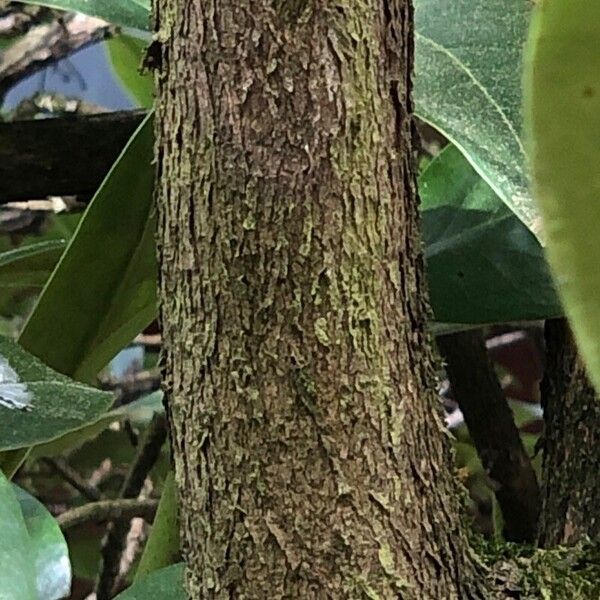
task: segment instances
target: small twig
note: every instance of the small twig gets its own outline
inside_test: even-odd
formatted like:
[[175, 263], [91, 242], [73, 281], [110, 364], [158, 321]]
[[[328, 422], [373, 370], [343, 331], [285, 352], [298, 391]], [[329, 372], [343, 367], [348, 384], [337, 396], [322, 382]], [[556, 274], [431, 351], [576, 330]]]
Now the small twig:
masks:
[[68, 56], [78, 50], [88, 45], [103, 40], [111, 34], [111, 28], [109, 24], [99, 19], [75, 13], [69, 13], [60, 20], [33, 28], [29, 32], [3, 52], [0, 57], [0, 98], [2, 98], [11, 87], [21, 80], [50, 64]]
[[45, 199], [34, 199], [26, 201], [14, 202], [6, 202], [1, 208], [13, 209], [23, 211], [50, 212], [57, 214], [67, 212], [72, 212], [85, 209], [85, 204], [77, 201], [76, 197], [72, 196], [49, 196]]
[[82, 476], [65, 461], [62, 459], [45, 457], [40, 460], [58, 473], [62, 478], [85, 497], [90, 500], [96, 501], [101, 500], [102, 496], [101, 492], [94, 486], [84, 480]]
[[57, 521], [60, 527], [63, 531], [76, 526], [89, 522], [97, 523], [109, 520], [124, 519], [131, 519], [135, 517], [140, 517], [148, 521], [152, 521], [156, 512], [158, 501], [154, 499], [147, 499], [143, 500], [133, 499], [118, 499], [114, 500], [103, 500], [86, 504], [67, 511], [57, 517]]
[[100, 387], [105, 390], [110, 391], [115, 391], [117, 395], [114, 406], [118, 406], [130, 403], [143, 395], [160, 389], [161, 381], [161, 375], [159, 369], [152, 369], [135, 373], [119, 379], [107, 379], [100, 382]]
[[162, 344], [162, 338], [161, 334], [140, 334], [135, 338], [133, 343], [137, 345], [141, 345], [151, 349], [159, 349]]
[[[160, 455], [161, 448], [166, 439], [167, 434], [166, 417], [161, 414], [156, 414], [148, 428], [144, 442], [140, 448], [130, 471], [122, 487], [120, 495], [123, 498], [136, 498], [142, 489], [145, 479]], [[130, 519], [117, 519], [110, 524], [101, 548], [102, 566], [95, 591], [98, 600], [109, 600], [112, 596], [117, 580], [119, 572], [119, 568], [127, 534], [130, 528]]]

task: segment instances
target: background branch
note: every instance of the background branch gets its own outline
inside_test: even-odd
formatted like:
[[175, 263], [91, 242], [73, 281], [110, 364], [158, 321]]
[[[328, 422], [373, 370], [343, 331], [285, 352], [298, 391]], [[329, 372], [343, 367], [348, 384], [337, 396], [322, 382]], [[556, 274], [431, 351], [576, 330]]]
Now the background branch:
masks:
[[524, 448], [512, 414], [486, 350], [485, 340], [481, 330], [470, 330], [439, 337], [436, 342], [444, 359], [454, 398], [458, 403], [483, 466], [496, 485], [495, 494], [502, 511], [505, 525], [504, 534], [508, 541], [533, 541], [536, 536], [537, 522], [539, 511], [539, 487], [530, 459]]
[[95, 192], [110, 168], [145, 115], [145, 111], [137, 110], [89, 115], [75, 115], [53, 119], [33, 120], [0, 123], [0, 204], [21, 200], [39, 199], [48, 196], [58, 196], [73, 195], [84, 201], [90, 198]]
[[65, 512], [57, 517], [57, 521], [62, 530], [66, 530], [91, 521], [98, 523], [103, 521], [119, 519], [130, 519], [134, 517], [139, 517], [143, 518], [147, 521], [152, 521], [156, 512], [158, 501], [154, 499], [121, 499], [112, 500], [105, 500], [89, 503]]
[[111, 35], [111, 26], [102, 20], [77, 13], [67, 13], [63, 17], [48, 24], [40, 25], [31, 29], [21, 38], [0, 54], [0, 101], [8, 90], [18, 82], [43, 68], [49, 64], [57, 61], [91, 44], [103, 40]]
[[[144, 442], [140, 448], [130, 471], [122, 487], [120, 497], [125, 498], [134, 498], [138, 496], [149, 472], [158, 459], [162, 446], [166, 440], [167, 430], [165, 415], [156, 414], [148, 428]], [[97, 600], [109, 600], [112, 596], [119, 572], [119, 568], [127, 534], [130, 528], [130, 519], [122, 518], [113, 521], [109, 526], [101, 548], [102, 566], [95, 592]]]

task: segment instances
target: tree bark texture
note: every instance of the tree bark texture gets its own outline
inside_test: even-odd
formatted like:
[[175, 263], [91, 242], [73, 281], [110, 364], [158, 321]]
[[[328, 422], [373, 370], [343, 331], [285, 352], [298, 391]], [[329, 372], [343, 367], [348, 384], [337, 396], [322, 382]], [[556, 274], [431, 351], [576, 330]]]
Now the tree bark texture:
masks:
[[167, 391], [190, 597], [195, 599], [230, 598], [490, 598], [476, 587], [475, 567], [460, 525], [458, 493], [451, 473], [451, 455], [434, 391], [432, 354], [424, 326], [427, 312], [412, 163], [412, 134], [409, 72], [412, 64], [412, 8], [408, 0], [309, 1], [237, 0], [155, 0], [156, 36], [159, 46], [157, 125], [160, 286]]
[[543, 547], [553, 547], [559, 545], [572, 545], [587, 537], [597, 541], [600, 534], [600, 458], [598, 451], [600, 444], [600, 403], [587, 377], [566, 319], [547, 320], [545, 331], [547, 364], [541, 390], [545, 421], [542, 502], [539, 530], [539, 544]]

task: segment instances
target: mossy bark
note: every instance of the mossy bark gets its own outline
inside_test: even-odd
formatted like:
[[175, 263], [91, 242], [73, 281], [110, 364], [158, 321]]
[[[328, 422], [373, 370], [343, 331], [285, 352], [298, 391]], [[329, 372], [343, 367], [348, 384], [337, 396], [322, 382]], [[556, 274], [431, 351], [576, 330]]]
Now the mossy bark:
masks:
[[160, 288], [166, 379], [190, 598], [230, 598], [487, 598], [460, 524], [458, 495], [451, 471], [450, 445], [438, 411], [430, 343], [425, 333], [426, 306], [411, 150], [412, 132], [409, 76], [412, 60], [412, 8], [408, 0], [304, 1], [244, 0], [154, 0], [159, 56], [157, 122]]
[[545, 331], [547, 364], [541, 392], [545, 418], [542, 506], [539, 529], [539, 542], [542, 547], [549, 548], [560, 545], [572, 545], [587, 538], [597, 541], [600, 534], [600, 479], [598, 475], [600, 468], [600, 401], [587, 377], [566, 319], [547, 320]]

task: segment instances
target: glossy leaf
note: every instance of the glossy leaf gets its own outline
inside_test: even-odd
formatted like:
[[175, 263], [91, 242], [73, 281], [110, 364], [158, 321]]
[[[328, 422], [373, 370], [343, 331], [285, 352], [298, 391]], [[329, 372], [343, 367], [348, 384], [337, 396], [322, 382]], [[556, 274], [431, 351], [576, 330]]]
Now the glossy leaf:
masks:
[[149, 28], [149, 22], [150, 4], [149, 0], [20, 0], [25, 3], [49, 7], [67, 11], [73, 11], [96, 17], [115, 24], [143, 30]]
[[534, 193], [542, 213], [549, 261], [554, 270], [563, 302], [580, 350], [596, 389], [600, 391], [600, 202], [600, 14], [600, 3], [594, 0], [544, 0], [538, 7], [532, 24], [525, 70], [525, 115], [528, 131]]
[[33, 548], [20, 506], [14, 494], [14, 488], [0, 471], [0, 530], [2, 534], [2, 541], [0, 545], [0, 600], [38, 600], [36, 592], [34, 564], [31, 559]]
[[151, 108], [153, 104], [153, 93], [154, 83], [152, 73], [140, 73], [142, 62], [148, 42], [136, 37], [123, 34], [107, 40], [105, 46], [114, 71], [124, 88], [139, 107]]
[[[109, 407], [113, 399], [112, 395], [70, 380], [66, 377], [50, 369], [37, 359], [26, 352], [14, 342], [5, 338], [0, 338], [0, 361], [2, 368], [0, 387], [0, 450], [8, 450], [28, 447], [57, 438], [98, 419]], [[30, 410], [21, 410], [10, 405], [16, 406], [20, 404], [28, 406]]]
[[155, 571], [137, 581], [129, 588], [117, 596], [114, 600], [185, 600], [187, 598], [184, 587], [184, 563], [180, 563]]
[[524, 320], [542, 319], [559, 315], [562, 311], [540, 244], [533, 235], [479, 176], [455, 147], [450, 146], [431, 162], [420, 177], [419, 188], [422, 204], [422, 218], [430, 296], [436, 320], [448, 323], [489, 323]]
[[71, 568], [67, 544], [57, 522], [43, 504], [20, 487], [13, 485], [14, 494], [19, 503], [31, 543], [31, 553], [27, 558], [34, 566], [37, 597], [41, 600], [59, 600], [66, 597], [70, 594], [71, 582]]
[[152, 118], [150, 114], [136, 132], [111, 170], [87, 209], [75, 233], [41, 296], [20, 337], [22, 346], [56, 370], [82, 381], [91, 381], [110, 359], [152, 320], [156, 313], [156, 268], [154, 238], [155, 223], [152, 196], [154, 178]]
[[521, 58], [532, 1], [526, 0], [415, 0], [415, 79], [414, 99], [417, 114], [442, 132], [463, 152], [469, 161], [499, 196], [532, 231], [539, 233], [539, 220], [537, 210], [529, 193], [524, 167], [525, 155], [521, 133], [520, 105], [521, 101]]

